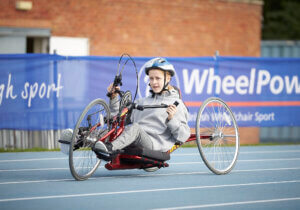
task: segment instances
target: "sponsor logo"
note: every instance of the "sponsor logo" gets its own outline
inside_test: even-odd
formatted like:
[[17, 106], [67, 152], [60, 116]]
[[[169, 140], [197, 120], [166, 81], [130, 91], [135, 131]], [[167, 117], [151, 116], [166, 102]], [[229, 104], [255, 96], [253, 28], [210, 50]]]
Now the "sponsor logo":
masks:
[[273, 75], [267, 70], [257, 70], [253, 68], [249, 71], [249, 75], [245, 74], [234, 77], [233, 75], [228, 75], [221, 77], [220, 75], [216, 74], [214, 68], [209, 68], [201, 71], [198, 69], [194, 69], [190, 72], [187, 68], [182, 70], [182, 75], [184, 88], [183, 89], [184, 93], [188, 95], [193, 94], [199, 95], [205, 93], [209, 95], [214, 94], [218, 94], [223, 93], [227, 95], [231, 95], [235, 94], [242, 95], [260, 95], [264, 92], [268, 92], [274, 95], [283, 94], [291, 95], [294, 94], [300, 94], [300, 87], [299, 80], [297, 75]]

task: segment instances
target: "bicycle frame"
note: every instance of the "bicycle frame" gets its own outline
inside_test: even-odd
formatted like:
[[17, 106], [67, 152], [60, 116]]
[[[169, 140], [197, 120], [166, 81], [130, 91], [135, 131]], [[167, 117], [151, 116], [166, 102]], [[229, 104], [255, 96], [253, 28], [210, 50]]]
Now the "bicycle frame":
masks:
[[[119, 154], [116, 154], [118, 155], [105, 165], [105, 168], [109, 170], [135, 169], [140, 169], [144, 168], [157, 167], [159, 168], [164, 167], [168, 167], [169, 165], [163, 161], [154, 160], [150, 158], [141, 157], [136, 155], [122, 154], [123, 153]], [[110, 130], [103, 136], [99, 139], [97, 140], [104, 142], [108, 137], [109, 139], [108, 141], [112, 142], [120, 135], [121, 135], [125, 128], [125, 119], [129, 112], [129, 110], [126, 106], [122, 111], [120, 115], [114, 116], [112, 120], [112, 125]], [[173, 152], [183, 145], [184, 144], [174, 144], [174, 145], [171, 149], [166, 152], [170, 154]], [[191, 142], [196, 140], [196, 134], [191, 134], [187, 141], [185, 142]], [[95, 129], [97, 128], [95, 127], [101, 126], [99, 123], [91, 128], [91, 131]], [[131, 163], [125, 163], [121, 160], [131, 160]], [[208, 139], [212, 137], [210, 136], [201, 136], [202, 139], [206, 138]]]

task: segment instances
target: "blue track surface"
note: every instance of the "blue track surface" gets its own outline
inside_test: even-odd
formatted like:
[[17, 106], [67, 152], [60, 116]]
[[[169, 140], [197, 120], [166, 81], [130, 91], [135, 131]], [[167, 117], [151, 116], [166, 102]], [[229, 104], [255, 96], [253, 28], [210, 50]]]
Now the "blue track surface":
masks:
[[231, 174], [218, 176], [211, 173], [203, 163], [196, 148], [182, 148], [173, 153], [168, 168], [161, 169], [153, 173], [148, 173], [142, 170], [108, 171], [101, 166], [89, 180], [81, 182], [75, 181], [69, 172], [68, 157], [59, 152], [23, 153], [0, 153], [0, 209], [73, 209], [159, 209], [196, 209], [200, 208], [221, 209], [300, 209], [300, 145], [288, 146], [241, 147], [238, 162]]

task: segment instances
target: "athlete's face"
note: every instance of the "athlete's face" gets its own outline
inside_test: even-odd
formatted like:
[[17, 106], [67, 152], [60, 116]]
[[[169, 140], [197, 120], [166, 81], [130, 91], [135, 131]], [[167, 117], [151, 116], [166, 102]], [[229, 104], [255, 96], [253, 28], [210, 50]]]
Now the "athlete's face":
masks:
[[[164, 72], [161, 70], [157, 69], [154, 69], [150, 70], [148, 75], [149, 77], [150, 82], [150, 86], [152, 89], [154, 93], [159, 93], [162, 89], [164, 85]], [[168, 74], [166, 74], [166, 85], [170, 80], [170, 75]]]

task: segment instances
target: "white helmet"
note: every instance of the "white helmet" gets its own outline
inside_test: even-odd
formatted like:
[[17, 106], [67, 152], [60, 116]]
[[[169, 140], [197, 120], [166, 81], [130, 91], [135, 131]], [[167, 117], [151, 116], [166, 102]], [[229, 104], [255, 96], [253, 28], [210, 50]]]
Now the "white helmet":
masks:
[[169, 72], [172, 75], [170, 76], [174, 76], [175, 74], [175, 70], [173, 65], [171, 64], [164, 58], [156, 57], [158, 58], [154, 58], [145, 63], [145, 72], [147, 76], [149, 72], [152, 69], [160, 69], [160, 70]]

